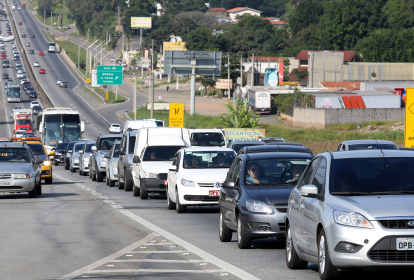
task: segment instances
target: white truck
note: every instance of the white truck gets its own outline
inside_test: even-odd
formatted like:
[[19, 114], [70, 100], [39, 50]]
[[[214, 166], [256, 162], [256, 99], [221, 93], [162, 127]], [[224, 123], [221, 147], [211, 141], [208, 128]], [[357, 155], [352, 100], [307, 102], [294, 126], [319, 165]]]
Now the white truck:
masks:
[[184, 128], [175, 128], [159, 127], [157, 128], [141, 128], [137, 131], [133, 157], [132, 177], [133, 179], [133, 195], [138, 196], [142, 199], [148, 199], [148, 193], [155, 193], [166, 194], [166, 189], [168, 169], [172, 164], [173, 159], [178, 150], [185, 147], [190, 147], [189, 130]]
[[249, 89], [248, 92], [248, 100], [249, 106], [253, 109], [254, 109], [259, 113], [270, 113], [276, 107], [271, 96], [271, 95], [270, 91], [268, 91], [261, 89]]
[[15, 5], [12, 5], [11, 9], [13, 10], [11, 11], [15, 11]]
[[220, 129], [193, 129], [191, 128], [189, 129], [191, 145], [193, 147], [200, 147], [205, 146], [226, 147], [226, 144], [224, 134], [222, 130]]

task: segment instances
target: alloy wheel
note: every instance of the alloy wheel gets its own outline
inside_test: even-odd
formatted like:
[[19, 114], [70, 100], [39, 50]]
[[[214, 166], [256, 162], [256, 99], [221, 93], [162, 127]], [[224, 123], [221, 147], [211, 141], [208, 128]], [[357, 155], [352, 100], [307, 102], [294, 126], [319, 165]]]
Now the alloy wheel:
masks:
[[319, 242], [319, 266], [320, 274], [322, 275], [324, 273], [325, 267], [325, 239], [323, 235], [322, 235]]
[[290, 263], [291, 260], [292, 254], [292, 244], [291, 231], [289, 226], [286, 239], [286, 249], [287, 259]]

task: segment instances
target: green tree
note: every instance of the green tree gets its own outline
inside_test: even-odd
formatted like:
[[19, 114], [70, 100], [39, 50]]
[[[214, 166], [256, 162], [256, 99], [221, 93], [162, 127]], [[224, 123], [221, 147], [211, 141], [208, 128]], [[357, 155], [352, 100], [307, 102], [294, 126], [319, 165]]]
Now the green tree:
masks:
[[169, 0], [161, 0], [157, 2], [162, 3], [163, 11], [166, 14], [177, 14], [183, 12], [193, 11], [206, 12], [207, 10], [207, 6], [205, 5], [205, 1], [201, 0], [177, 0], [173, 1]]
[[[237, 78], [240, 77], [240, 58], [239, 58], [235, 56], [230, 56], [230, 79], [234, 82], [236, 82]], [[222, 57], [221, 70], [221, 79], [228, 79], [228, 67], [227, 62], [228, 64], [228, 59], [227, 55], [223, 55]], [[242, 69], [244, 70], [244, 66], [241, 67], [243, 67]]]
[[383, 10], [387, 17], [389, 26], [394, 29], [409, 28], [413, 26], [414, 22], [413, 14], [413, 10], [414, 0], [388, 0], [388, 2], [384, 5]]
[[210, 88], [211, 88], [215, 86], [216, 82], [212, 79], [211, 79], [206, 78], [201, 81], [202, 87], [203, 85], [205, 89], [205, 93], [207, 93], [209, 87]]
[[223, 40], [221, 35], [213, 35], [212, 30], [207, 27], [199, 27], [187, 34], [186, 47], [188, 50], [205, 51], [220, 51], [222, 48]]
[[241, 99], [237, 99], [234, 107], [230, 100], [225, 106], [229, 111], [229, 113], [225, 113], [220, 116], [220, 121], [224, 127], [233, 128], [253, 128], [257, 126], [260, 117], [256, 116], [256, 110], [249, 110], [249, 105], [247, 100], [243, 103]]
[[300, 31], [307, 28], [312, 24], [316, 24], [319, 22], [319, 18], [323, 13], [323, 7], [319, 0], [304, 0], [299, 3], [296, 9], [294, 9], [293, 13], [289, 20], [289, 26], [293, 34], [296, 35]]

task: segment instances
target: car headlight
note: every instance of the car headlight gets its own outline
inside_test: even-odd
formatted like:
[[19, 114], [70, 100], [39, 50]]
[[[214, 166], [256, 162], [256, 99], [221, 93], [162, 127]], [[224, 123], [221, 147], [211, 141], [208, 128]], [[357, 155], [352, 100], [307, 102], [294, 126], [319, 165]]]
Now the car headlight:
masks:
[[113, 168], [117, 168], [118, 166], [118, 162], [112, 162], [112, 164]]
[[85, 162], [89, 162], [89, 158], [83, 158], [84, 163]]
[[14, 179], [25, 179], [30, 178], [30, 175], [29, 174], [17, 173], [19, 174], [14, 174]]
[[67, 152], [66, 157], [70, 157], [70, 153], [68, 153]]
[[195, 187], [195, 183], [192, 181], [187, 180], [183, 179], [182, 178], [181, 183], [182, 185], [186, 187]]
[[49, 166], [50, 165], [50, 161], [44, 161], [43, 164], [45, 166]]
[[143, 177], [148, 179], [153, 178], [151, 179], [155, 179], [157, 178], [157, 174], [155, 173], [153, 173], [143, 172]]
[[73, 156], [73, 161], [75, 162], [79, 162], [79, 157], [75, 156], [74, 158]]
[[338, 224], [349, 226], [367, 228], [373, 228], [373, 225], [365, 217], [358, 213], [352, 213], [336, 210], [335, 209], [333, 213], [335, 222]]
[[272, 214], [273, 212], [272, 208], [271, 208], [265, 203], [260, 201], [252, 200], [247, 200], [246, 203], [246, 207], [248, 211], [257, 213], [261, 213]]
[[60, 153], [55, 153], [55, 155], [63, 155]]

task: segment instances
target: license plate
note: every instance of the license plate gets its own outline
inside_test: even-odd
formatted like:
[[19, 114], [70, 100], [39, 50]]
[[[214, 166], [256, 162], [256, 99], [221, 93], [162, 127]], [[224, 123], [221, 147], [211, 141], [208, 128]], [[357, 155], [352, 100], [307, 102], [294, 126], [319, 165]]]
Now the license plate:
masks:
[[0, 182], [0, 186], [10, 186], [11, 185], [10, 182]]
[[164, 180], [164, 185], [167, 185], [167, 180]]
[[414, 239], [406, 238], [397, 238], [396, 243], [397, 250], [414, 250]]
[[210, 190], [209, 192], [209, 196], [220, 196], [220, 190]]

